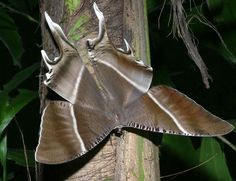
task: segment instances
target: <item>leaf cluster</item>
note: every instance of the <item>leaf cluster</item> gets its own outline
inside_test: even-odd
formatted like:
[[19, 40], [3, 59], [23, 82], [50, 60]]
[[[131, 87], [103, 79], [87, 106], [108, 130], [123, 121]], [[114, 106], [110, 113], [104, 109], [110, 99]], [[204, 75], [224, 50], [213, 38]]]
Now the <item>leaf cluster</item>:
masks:
[[[188, 54], [182, 39], [173, 36], [172, 21], [172, 4], [174, 0], [169, 1], [167, 0], [152, 1], [148, 1], [149, 19], [149, 29], [151, 49], [152, 65], [154, 68], [154, 74], [155, 84], [164, 84], [171, 85], [195, 100], [211, 112], [235, 125], [235, 120], [236, 114], [235, 110], [236, 104], [236, 84], [235, 80], [236, 74], [235, 57], [236, 53], [235, 49], [236, 31], [236, 26], [235, 12], [236, 4], [234, 0], [225, 1], [219, 0], [193, 1], [182, 1], [187, 22], [195, 43], [204, 61], [213, 80], [210, 84], [210, 88], [207, 90], [202, 83], [201, 76], [198, 69]], [[236, 179], [235, 170], [236, 155], [235, 152], [235, 131], [223, 138], [193, 138], [164, 135], [161, 144], [161, 152], [160, 161], [162, 180], [213, 180], [228, 181]]]
[[[40, 57], [39, 54], [35, 54], [35, 50], [39, 51], [37, 45], [40, 39], [36, 39], [40, 36], [37, 29], [39, 25], [37, 20], [38, 5], [38, 1], [26, 1], [8, 0], [0, 2], [0, 54], [1, 58], [0, 67], [0, 133], [0, 174], [0, 180], [4, 181], [19, 178], [26, 178], [26, 174], [18, 174], [16, 170], [24, 168], [34, 166], [33, 150], [26, 150], [22, 144], [25, 144], [21, 132], [21, 128], [18, 126], [23, 124], [21, 123], [13, 124], [18, 121], [18, 117], [20, 114], [25, 115], [22, 119], [27, 119], [28, 129], [30, 129], [29, 118], [27, 118], [27, 112], [23, 109], [38, 97], [37, 84], [30, 82], [30, 79], [37, 82], [36, 72], [39, 68]], [[36, 115], [32, 120], [37, 119]], [[20, 118], [18, 122], [23, 122]], [[26, 161], [26, 154], [28, 159]], [[32, 40], [32, 37], [36, 38]]]

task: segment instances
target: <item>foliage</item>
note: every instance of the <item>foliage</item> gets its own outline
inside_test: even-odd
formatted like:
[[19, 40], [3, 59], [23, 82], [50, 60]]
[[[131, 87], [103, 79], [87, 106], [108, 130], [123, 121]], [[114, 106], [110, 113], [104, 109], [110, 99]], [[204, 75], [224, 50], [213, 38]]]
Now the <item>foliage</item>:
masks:
[[[31, 102], [38, 97], [37, 88], [34, 83], [28, 83], [29, 79], [34, 79], [35, 75], [34, 72], [39, 69], [39, 65], [40, 57], [35, 56], [33, 49], [38, 49], [36, 46], [36, 42], [30, 42], [30, 37], [28, 34], [32, 33], [32, 29], [27, 31], [27, 36], [24, 36], [24, 29], [31, 26], [38, 26], [37, 21], [30, 14], [34, 14], [34, 7], [38, 10], [37, 1], [24, 2], [15, 0], [9, 0], [0, 2], [0, 41], [3, 44], [0, 44], [1, 62], [0, 70], [1, 74], [0, 87], [0, 161], [2, 168], [0, 180], [7, 181], [5, 180], [10, 180], [16, 177], [14, 168], [18, 165], [24, 166], [34, 166], [33, 150], [24, 151], [22, 144], [19, 145], [20, 149], [14, 144], [12, 140], [17, 143], [21, 143], [21, 138], [16, 136], [18, 130], [12, 130], [11, 122], [23, 112], [25, 107]], [[30, 51], [34, 58], [32, 62], [25, 60], [30, 58]], [[27, 152], [28, 161], [29, 165], [26, 165], [26, 160], [24, 152]], [[28, 115], [30, 114], [24, 113], [30, 127]], [[25, 180], [26, 176], [25, 175], [17, 178]], [[35, 48], [30, 48], [26, 46], [34, 47]], [[22, 27], [26, 24], [27, 24], [23, 29]], [[31, 22], [35, 25], [30, 25]], [[13, 147], [15, 148], [9, 148], [9, 146]], [[37, 79], [33, 80], [37, 82]], [[29, 38], [27, 43], [27, 38]]]
[[17, 96], [13, 97], [9, 96], [9, 93], [14, 89], [25, 79], [32, 74], [32, 72], [39, 68], [39, 64], [33, 64], [33, 65], [18, 73], [14, 76], [12, 80], [10, 80], [7, 84], [2, 87], [4, 87], [3, 91], [0, 92], [0, 97], [1, 101], [0, 106], [0, 136], [4, 130], [16, 114], [18, 112], [26, 105], [32, 100], [36, 98], [37, 96], [37, 92], [28, 90], [22, 90], [24, 89], [19, 90], [19, 94]]
[[13, 20], [6, 12], [2, 11], [1, 13], [0, 11], [0, 18], [1, 16], [0, 22], [1, 26], [0, 33], [1, 34], [0, 39], [8, 49], [13, 59], [14, 64], [20, 66], [20, 64], [19, 60], [23, 53], [23, 47], [20, 35], [18, 34], [16, 26]]
[[[235, 77], [236, 73], [235, 60], [236, 50], [234, 44], [236, 37], [236, 30], [235, 26], [236, 22], [234, 9], [236, 5], [234, 0], [224, 1], [220, 0], [195, 1], [185, 1], [184, 6], [191, 31], [194, 35], [201, 55], [208, 68], [208, 70], [214, 80], [210, 85], [210, 89], [206, 90], [202, 84], [196, 66], [191, 62], [186, 54], [187, 51], [181, 41], [175, 41], [178, 39], [173, 39], [171, 35], [172, 31], [169, 21], [170, 17], [171, 1], [149, 1], [149, 17], [151, 45], [152, 66], [158, 71], [154, 73], [155, 83], [172, 85], [192, 98], [215, 114], [227, 120], [231, 120], [231, 123], [235, 125], [236, 87]], [[203, 138], [194, 138], [166, 135], [163, 136], [161, 150], [160, 162], [162, 179], [187, 180], [194, 180], [194, 178], [205, 180], [215, 180], [226, 181], [236, 179], [235, 170], [235, 164], [236, 156], [234, 148], [236, 144], [235, 139], [235, 133], [231, 133], [224, 137], [227, 139]]]

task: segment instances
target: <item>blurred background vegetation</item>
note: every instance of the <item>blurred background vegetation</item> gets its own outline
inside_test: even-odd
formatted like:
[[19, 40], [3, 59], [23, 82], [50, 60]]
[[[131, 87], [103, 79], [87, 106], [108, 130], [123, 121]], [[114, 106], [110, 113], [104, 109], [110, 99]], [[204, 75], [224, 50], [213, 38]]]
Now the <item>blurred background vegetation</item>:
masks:
[[[171, 2], [167, 0], [147, 0], [148, 4], [150, 47], [154, 77], [153, 85], [166, 84], [174, 87], [186, 94], [211, 112], [235, 125], [236, 121], [236, 59], [234, 55], [236, 55], [236, 0], [209, 0], [195, 1], [185, 0], [184, 6], [187, 19], [201, 55], [213, 80], [210, 84], [210, 89], [206, 89], [203, 83], [198, 69], [194, 63], [189, 57], [186, 49], [181, 39], [172, 37], [172, 27], [170, 18]], [[0, 0], [0, 7], [0, 160], [1, 164], [0, 171], [0, 180], [27, 180], [27, 171], [25, 158], [27, 154], [29, 169], [33, 180], [35, 180], [35, 174], [34, 151], [37, 143], [40, 120], [39, 110], [38, 83], [41, 57], [40, 53], [41, 45], [39, 5], [37, 0]], [[224, 137], [232, 144], [231, 146], [221, 139], [215, 138], [193, 138], [177, 136], [163, 135], [160, 158], [161, 174], [164, 180], [204, 180], [225, 181], [236, 180], [236, 156], [235, 152], [236, 134], [233, 132]], [[227, 47], [223, 46], [222, 42], [215, 31], [202, 23], [196, 18], [200, 13], [217, 28]], [[24, 154], [24, 144], [28, 152]], [[180, 172], [183, 174], [173, 174]], [[22, 139], [22, 130], [24, 139]]]

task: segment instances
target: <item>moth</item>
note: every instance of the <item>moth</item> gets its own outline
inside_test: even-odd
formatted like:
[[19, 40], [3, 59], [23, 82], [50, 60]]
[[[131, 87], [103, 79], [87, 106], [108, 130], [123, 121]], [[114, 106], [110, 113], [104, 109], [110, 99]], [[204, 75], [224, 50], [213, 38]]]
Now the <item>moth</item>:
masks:
[[60, 55], [53, 60], [50, 60], [44, 50], [41, 51], [44, 62], [48, 69], [44, 83], [47, 87], [65, 100], [48, 100], [45, 108], [43, 111], [38, 144], [35, 157], [38, 162], [49, 164], [57, 164], [67, 162], [83, 155], [93, 148], [107, 136], [113, 129], [130, 127], [147, 131], [190, 136], [214, 136], [226, 134], [233, 130], [233, 126], [209, 112], [185, 95], [172, 88], [163, 85], [154, 87], [149, 90], [152, 79], [152, 68], [144, 64], [142, 60], [137, 60], [134, 55], [129, 44], [124, 39], [127, 49], [115, 48], [108, 38], [103, 14], [94, 2], [93, 8], [99, 21], [99, 31], [97, 37], [87, 40], [87, 49], [89, 61], [85, 61], [81, 58], [76, 46], [70, 43], [58, 24], [54, 23], [45, 11], [45, 18], [54, 39], [60, 51]]

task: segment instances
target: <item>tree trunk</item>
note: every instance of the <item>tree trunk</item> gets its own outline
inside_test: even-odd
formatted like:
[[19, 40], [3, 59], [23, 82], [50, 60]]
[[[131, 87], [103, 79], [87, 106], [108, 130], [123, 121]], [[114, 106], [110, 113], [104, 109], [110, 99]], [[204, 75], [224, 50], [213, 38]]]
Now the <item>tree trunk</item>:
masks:
[[[159, 170], [158, 147], [149, 140], [150, 133], [124, 131], [123, 135], [119, 137], [113, 134], [97, 146], [82, 157], [68, 163], [57, 165], [40, 165], [39, 174], [39, 180], [116, 180], [120, 181], [131, 180], [146, 180], [150, 181], [159, 180]], [[44, 11], [47, 11], [51, 18], [62, 27], [69, 40], [77, 46], [82, 58], [86, 58], [87, 51], [85, 45], [86, 39], [95, 37], [98, 32], [98, 21], [92, 8], [93, 0], [70, 1], [68, 0], [63, 1], [53, 0], [40, 0], [42, 18], [41, 24], [43, 41], [43, 48], [51, 58], [58, 55], [58, 53], [44, 20]], [[104, 14], [109, 37], [116, 47], [123, 47], [123, 37], [134, 47], [136, 57], [141, 58], [144, 62], [149, 63], [149, 53], [148, 30], [146, 8], [146, 0], [119, 0], [100, 0], [96, 2], [99, 8]], [[40, 87], [41, 93], [41, 107], [44, 108], [44, 101], [47, 90], [41, 82]], [[41, 75], [45, 75], [45, 69], [42, 63]]]

